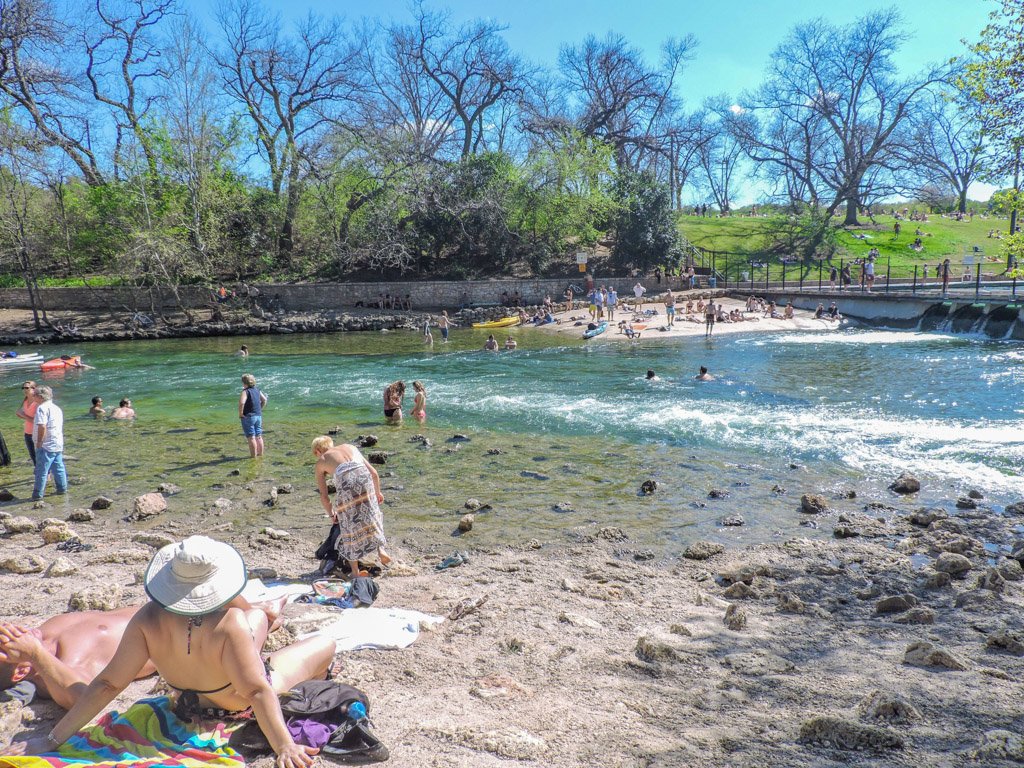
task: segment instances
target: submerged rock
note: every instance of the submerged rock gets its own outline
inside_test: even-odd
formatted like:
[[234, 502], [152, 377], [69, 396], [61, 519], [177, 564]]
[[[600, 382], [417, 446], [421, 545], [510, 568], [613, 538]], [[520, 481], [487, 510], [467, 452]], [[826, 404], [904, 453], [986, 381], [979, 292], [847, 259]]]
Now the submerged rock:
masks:
[[1005, 514], [1019, 516], [1024, 516], [1024, 501], [1019, 501], [1007, 505], [1004, 509]]
[[366, 457], [368, 462], [377, 465], [386, 465], [389, 455], [386, 451], [370, 451]]
[[477, 510], [481, 508], [482, 504], [478, 499], [474, 498], [468, 498], [464, 504], [464, 508], [472, 512]]
[[713, 499], [724, 499], [729, 497], [729, 492], [722, 489], [716, 488], [711, 488], [708, 493], [708, 498]]
[[358, 443], [360, 447], [365, 448], [375, 447], [379, 441], [377, 436], [371, 434], [366, 436], [360, 435], [358, 438]]
[[720, 525], [727, 527], [737, 527], [745, 525], [745, 521], [743, 517], [739, 515], [731, 515], [721, 518]]
[[649, 479], [642, 482], [640, 486], [639, 493], [642, 495], [650, 495], [656, 492], [659, 484], [653, 479]]
[[944, 510], [937, 508], [920, 508], [908, 515], [908, 519], [911, 524], [922, 527], [928, 527], [934, 522], [947, 518], [948, 514]]
[[828, 502], [824, 496], [817, 494], [805, 494], [801, 496], [801, 512], [808, 514], [819, 514], [828, 513], [830, 510]]

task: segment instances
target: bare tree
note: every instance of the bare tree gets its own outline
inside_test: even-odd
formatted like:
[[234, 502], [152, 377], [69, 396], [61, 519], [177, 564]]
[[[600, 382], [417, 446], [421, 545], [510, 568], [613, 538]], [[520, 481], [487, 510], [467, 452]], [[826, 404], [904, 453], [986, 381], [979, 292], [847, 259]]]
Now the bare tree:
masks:
[[7, 0], [0, 3], [0, 92], [18, 108], [19, 115], [32, 125], [46, 143], [63, 151], [77, 167], [87, 184], [97, 186], [104, 183], [104, 176], [94, 151], [88, 109], [84, 103], [80, 76], [74, 71], [75, 51], [71, 43], [76, 37], [71, 26], [60, 18], [51, 0]]
[[354, 83], [349, 73], [356, 61], [355, 51], [348, 45], [340, 21], [309, 15], [297, 25], [294, 36], [283, 36], [280, 19], [267, 13], [255, 0], [232, 0], [218, 9], [218, 20], [226, 41], [226, 49], [215, 52], [215, 58], [222, 71], [224, 85], [228, 93], [243, 105], [252, 123], [259, 154], [267, 164], [272, 192], [284, 202], [277, 250], [288, 259], [294, 244], [294, 226], [301, 194], [302, 155], [308, 143], [315, 141], [318, 133], [325, 129], [350, 97]]
[[743, 147], [733, 134], [722, 123], [706, 126], [707, 137], [700, 144], [696, 152], [697, 158], [709, 191], [722, 214], [727, 214], [731, 211], [734, 178], [738, 167], [744, 155]]
[[524, 63], [511, 52], [501, 35], [503, 27], [493, 22], [479, 20], [454, 28], [448, 15], [428, 12], [422, 5], [417, 5], [412, 25], [394, 28], [391, 32], [397, 63], [414, 62], [443, 96], [452, 115], [452, 124], [461, 134], [460, 157], [466, 158], [477, 150], [486, 136], [491, 110], [522, 92], [526, 72]]
[[913, 78], [898, 79], [892, 59], [903, 41], [902, 19], [895, 9], [871, 13], [846, 27], [838, 27], [820, 19], [798, 26], [773, 53], [764, 83], [756, 91], [743, 97], [740, 104], [753, 119], [734, 121], [734, 131], [755, 163], [774, 164], [793, 190], [804, 189], [812, 206], [820, 204], [830, 216], [846, 205], [845, 225], [856, 225], [862, 182], [871, 169], [896, 160], [897, 129], [914, 109], [924, 90], [945, 77], [949, 68], [939, 66]]

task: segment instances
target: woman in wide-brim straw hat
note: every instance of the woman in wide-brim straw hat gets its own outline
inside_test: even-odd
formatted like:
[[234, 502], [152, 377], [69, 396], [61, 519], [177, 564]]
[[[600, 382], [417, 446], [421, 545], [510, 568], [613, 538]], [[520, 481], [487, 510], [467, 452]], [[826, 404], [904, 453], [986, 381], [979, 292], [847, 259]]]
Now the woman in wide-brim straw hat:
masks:
[[302, 681], [324, 676], [335, 652], [333, 640], [311, 637], [275, 652], [264, 661], [259, 654], [269, 630], [266, 612], [251, 607], [240, 595], [248, 579], [241, 555], [232, 546], [201, 536], [193, 536], [156, 552], [145, 574], [145, 589], [151, 599], [130, 621], [112, 662], [94, 679], [75, 705], [45, 738], [11, 746], [29, 755], [55, 749], [89, 722], [132, 682], [149, 658], [166, 682], [179, 693], [175, 712], [184, 718], [243, 719], [254, 716], [275, 752], [277, 768], [304, 768], [312, 763], [316, 750], [295, 744], [286, 727], [277, 696]]

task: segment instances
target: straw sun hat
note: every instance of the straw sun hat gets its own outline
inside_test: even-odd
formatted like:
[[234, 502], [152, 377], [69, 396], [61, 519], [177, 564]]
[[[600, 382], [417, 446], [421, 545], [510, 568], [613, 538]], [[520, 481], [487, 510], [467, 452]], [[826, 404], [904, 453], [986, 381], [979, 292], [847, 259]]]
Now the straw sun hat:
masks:
[[229, 545], [203, 536], [191, 536], [181, 542], [165, 546], [156, 553], [145, 573], [145, 589], [150, 598], [172, 613], [188, 616], [196, 616], [212, 612], [229, 602], [243, 590], [247, 581], [246, 567], [239, 552]]

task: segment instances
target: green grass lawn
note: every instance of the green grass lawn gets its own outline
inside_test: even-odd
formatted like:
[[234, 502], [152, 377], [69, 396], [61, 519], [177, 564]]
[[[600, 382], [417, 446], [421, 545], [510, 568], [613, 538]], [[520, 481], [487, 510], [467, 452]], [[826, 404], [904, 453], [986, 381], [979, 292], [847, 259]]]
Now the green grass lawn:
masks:
[[[891, 262], [891, 277], [912, 277], [916, 265], [920, 276], [925, 265], [929, 265], [929, 276], [934, 275], [934, 267], [946, 258], [950, 258], [955, 269], [960, 269], [965, 257], [976, 256], [973, 249], [977, 245], [984, 259], [982, 271], [987, 274], [1001, 273], [1006, 263], [1001, 240], [987, 237], [989, 230], [997, 229], [1004, 237], [1009, 227], [1006, 218], [982, 218], [976, 215], [972, 222], [941, 218], [938, 214], [929, 216], [928, 222], [901, 221], [902, 230], [899, 238], [894, 238], [893, 217], [886, 215], [875, 217], [877, 224], [838, 230], [838, 250], [832, 262], [863, 258], [873, 246], [879, 250], [877, 273], [885, 275]], [[715, 265], [721, 272], [727, 259], [730, 278], [737, 278], [740, 272], [749, 270], [749, 261], [769, 262], [778, 269], [779, 256], [769, 256], [766, 250], [767, 219], [739, 217], [723, 218], [701, 218], [684, 216], [680, 218], [680, 229], [689, 241], [706, 252], [715, 252]], [[922, 237], [923, 248], [919, 253], [911, 249], [917, 227], [926, 234]], [[805, 275], [817, 279], [817, 265], [804, 267]], [[791, 266], [793, 279], [797, 279], [800, 269], [795, 264]]]

